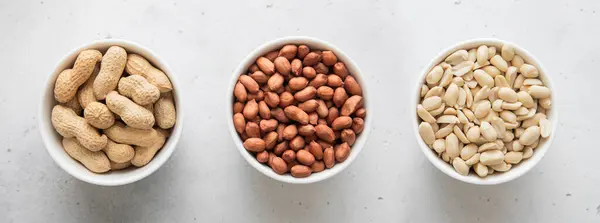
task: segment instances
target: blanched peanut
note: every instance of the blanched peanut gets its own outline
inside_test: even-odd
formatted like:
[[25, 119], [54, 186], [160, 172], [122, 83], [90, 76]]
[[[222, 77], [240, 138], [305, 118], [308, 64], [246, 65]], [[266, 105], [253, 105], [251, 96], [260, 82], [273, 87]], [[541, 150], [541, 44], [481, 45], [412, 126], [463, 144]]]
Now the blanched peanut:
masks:
[[481, 163], [487, 166], [500, 164], [504, 162], [504, 155], [501, 151], [497, 150], [489, 150], [491, 151], [486, 151], [480, 154], [480, 163]]
[[537, 126], [533, 126], [529, 127], [521, 134], [519, 138], [519, 142], [523, 145], [527, 146], [532, 144], [539, 139], [540, 135], [540, 128]]
[[455, 170], [460, 174], [464, 176], [468, 175], [470, 167], [469, 169], [469, 167], [461, 158], [457, 157], [456, 156], [453, 160], [452, 164]]
[[520, 163], [523, 157], [523, 153], [521, 152], [512, 151], [507, 153], [506, 152], [504, 159], [505, 162], [511, 164], [516, 164]]

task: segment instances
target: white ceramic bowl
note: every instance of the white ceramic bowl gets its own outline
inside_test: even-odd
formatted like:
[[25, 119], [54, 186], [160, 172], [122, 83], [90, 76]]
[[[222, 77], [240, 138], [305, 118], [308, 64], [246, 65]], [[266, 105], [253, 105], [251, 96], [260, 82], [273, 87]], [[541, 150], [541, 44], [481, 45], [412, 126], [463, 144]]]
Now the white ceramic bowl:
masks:
[[[370, 131], [371, 121], [373, 114], [373, 108], [371, 105], [368, 88], [358, 67], [352, 59], [339, 49], [333, 45], [322, 40], [310, 37], [300, 36], [292, 36], [278, 39], [268, 42], [260, 46], [250, 53], [240, 64], [234, 72], [230, 82], [229, 91], [228, 90], [226, 101], [230, 102], [226, 109], [226, 117], [230, 133], [238, 150], [247, 162], [260, 172], [267, 176], [279, 181], [295, 184], [306, 184], [321, 181], [331, 177], [342, 171], [354, 161], [363, 148]], [[308, 46], [312, 49], [329, 50], [333, 52], [337, 56], [338, 60], [344, 62], [351, 75], [355, 78], [362, 87], [364, 102], [364, 106], [367, 110], [364, 129], [362, 133], [358, 135], [355, 143], [352, 147], [349, 157], [343, 163], [336, 163], [334, 167], [330, 169], [326, 169], [318, 173], [314, 173], [305, 178], [295, 178], [289, 174], [281, 175], [276, 174], [269, 166], [259, 163], [254, 156], [243, 147], [243, 142], [234, 127], [232, 118], [233, 114], [232, 105], [234, 101], [233, 90], [238, 78], [240, 74], [245, 73], [250, 66], [255, 63], [257, 58], [271, 51], [279, 49], [287, 44], [294, 44], [298, 45], [303, 44]]]
[[[180, 138], [183, 126], [183, 113], [181, 97], [181, 86], [166, 63], [150, 50], [133, 42], [123, 40], [111, 39], [109, 40], [100, 40], [77, 48], [69, 53], [57, 64], [55, 69], [48, 79], [41, 100], [38, 116], [40, 131], [44, 143], [49, 154], [60, 167], [73, 176], [83, 181], [93, 184], [107, 186], [112, 186], [123, 185], [135, 182], [148, 176], [161, 167], [169, 158], [175, 149]], [[53, 95], [54, 83], [59, 73], [65, 69], [72, 67], [76, 58], [80, 52], [86, 49], [98, 49], [104, 54], [109, 47], [115, 45], [123, 47], [129, 53], [135, 53], [144, 57], [156, 67], [162, 70], [170, 79], [174, 88], [173, 95], [177, 110], [177, 119], [170, 136], [162, 149], [156, 155], [150, 163], [143, 167], [139, 168], [128, 168], [128, 169], [99, 174], [90, 171], [77, 161], [71, 158], [64, 150], [62, 144], [62, 137], [54, 129], [51, 123], [51, 111], [56, 102]]]
[[[558, 116], [557, 107], [555, 101], [557, 93], [551, 80], [541, 63], [526, 50], [515, 44], [506, 41], [495, 39], [472, 39], [457, 44], [443, 51], [434, 58], [423, 70], [419, 78], [415, 89], [411, 106], [412, 110], [413, 127], [418, 144], [425, 155], [432, 164], [440, 170], [451, 177], [464, 182], [481, 185], [492, 185], [499, 184], [513, 180], [523, 175], [535, 166], [542, 158], [548, 150], [555, 136]], [[415, 109], [420, 100], [420, 91], [421, 87], [425, 82], [425, 77], [432, 68], [440, 63], [448, 56], [452, 53], [460, 49], [472, 49], [484, 44], [488, 46], [495, 46], [499, 55], [501, 47], [505, 42], [513, 45], [516, 54], [521, 56], [525, 62], [533, 65], [538, 68], [540, 74], [539, 79], [548, 87], [552, 90], [552, 108], [548, 110], [546, 114], [552, 125], [552, 133], [549, 138], [541, 140], [537, 148], [535, 149], [532, 157], [524, 160], [520, 163], [512, 166], [511, 170], [503, 173], [495, 173], [484, 178], [480, 178], [471, 170], [469, 175], [465, 176], [459, 174], [454, 170], [453, 166], [445, 162], [431, 149], [424, 143], [418, 132], [419, 119]]]

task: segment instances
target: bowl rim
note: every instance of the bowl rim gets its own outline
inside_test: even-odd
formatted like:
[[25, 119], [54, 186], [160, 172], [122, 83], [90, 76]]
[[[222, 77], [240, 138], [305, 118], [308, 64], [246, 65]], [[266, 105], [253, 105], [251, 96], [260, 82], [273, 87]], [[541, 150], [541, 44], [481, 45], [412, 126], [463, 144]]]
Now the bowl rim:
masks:
[[317, 38], [305, 36], [288, 36], [268, 41], [252, 50], [239, 64], [235, 70], [230, 80], [225, 102], [234, 102], [233, 97], [233, 90], [239, 76], [247, 70], [254, 62], [259, 57], [270, 51], [278, 49], [287, 44], [303, 44], [311, 46], [320, 45], [323, 47], [314, 47], [318, 49], [323, 48], [334, 52], [340, 62], [341, 60], [351, 72], [363, 90], [364, 105], [370, 115], [367, 115], [364, 120], [364, 128], [361, 134], [357, 136], [355, 144], [351, 148], [351, 152], [348, 158], [342, 163], [337, 163], [333, 168], [322, 171], [318, 173], [314, 173], [305, 178], [297, 178], [293, 177], [288, 173], [281, 175], [276, 174], [271, 168], [264, 164], [259, 163], [243, 146], [242, 141], [235, 130], [232, 119], [233, 109], [231, 104], [226, 104], [225, 116], [230, 134], [240, 154], [250, 165], [263, 174], [277, 181], [293, 184], [307, 184], [314, 183], [325, 180], [336, 175], [341, 172], [346, 168], [355, 160], [362, 150], [368, 138], [371, 128], [372, 118], [374, 111], [369, 98], [369, 87], [355, 61], [337, 47], [326, 41]]
[[[153, 51], [146, 47], [132, 41], [121, 39], [105, 39], [101, 40], [96, 40], [89, 43], [83, 44], [71, 50], [66, 54], [55, 64], [54, 69], [46, 78], [38, 106], [38, 120], [39, 132], [47, 152], [51, 156], [55, 163], [72, 176], [80, 180], [91, 184], [103, 186], [118, 186], [133, 183], [142, 179], [150, 175], [160, 168], [170, 157], [174, 151], [180, 139], [183, 128], [183, 120], [184, 116], [182, 98], [182, 86], [176, 76], [166, 62]], [[61, 161], [65, 155], [70, 158], [64, 150], [58, 150], [53, 148], [57, 147], [62, 149], [62, 145], [54, 141], [57, 134], [49, 121], [52, 107], [47, 110], [49, 88], [53, 88], [55, 79], [62, 70], [61, 68], [67, 63], [73, 63], [75, 59], [70, 60], [70, 58], [76, 58], [77, 54], [86, 49], [92, 49], [107, 48], [112, 45], [117, 45], [123, 47], [130, 53], [129, 50], [135, 51], [136, 54], [143, 54], [155, 66], [160, 68], [168, 77], [174, 87], [172, 93], [177, 109], [176, 113], [177, 115], [176, 122], [166, 143], [155, 156], [153, 160], [143, 167], [132, 169], [131, 172], [123, 173], [116, 172], [112, 173], [118, 175], [112, 175], [105, 173], [100, 174], [94, 173], [86, 169], [82, 164], [77, 161], [73, 160], [79, 167], [67, 162]], [[89, 173], [82, 173], [76, 169], [83, 168]], [[58, 104], [55, 100], [50, 104]]]
[[[555, 102], [557, 97], [556, 88], [549, 74], [539, 60], [524, 48], [511, 42], [495, 38], [476, 38], [458, 42], [443, 50], [439, 53], [422, 69], [418, 79], [410, 101], [412, 110], [411, 115], [413, 126], [413, 131], [419, 147], [428, 160], [439, 170], [451, 177], [457, 180], [468, 183], [478, 185], [495, 185], [508, 182], [518, 178], [528, 172], [540, 162], [549, 149], [555, 137], [558, 120], [558, 110]], [[420, 95], [421, 87], [425, 82], [425, 77], [432, 68], [440, 63], [448, 56], [457, 50], [471, 48], [470, 45], [483, 45], [496, 46], [498, 53], [502, 44], [510, 44], [514, 47], [516, 54], [521, 56], [526, 62], [535, 66], [538, 70], [540, 74], [538, 78], [548, 87], [552, 90], [552, 107], [549, 111], [548, 116], [552, 124], [552, 134], [534, 150], [533, 156], [519, 163], [517, 167], [503, 173], [490, 177], [481, 178], [470, 171], [469, 175], [465, 176], [458, 174], [451, 165], [445, 162], [434, 153], [423, 141], [418, 132], [419, 118], [416, 112], [416, 107], [420, 101]]]

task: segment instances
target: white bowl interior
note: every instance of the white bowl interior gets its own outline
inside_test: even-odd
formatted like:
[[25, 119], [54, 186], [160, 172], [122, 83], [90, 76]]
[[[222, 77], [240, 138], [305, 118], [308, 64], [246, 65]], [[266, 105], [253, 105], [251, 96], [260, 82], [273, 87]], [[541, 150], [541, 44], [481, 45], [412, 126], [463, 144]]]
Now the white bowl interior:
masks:
[[343, 170], [354, 161], [364, 146], [369, 134], [371, 127], [371, 119], [373, 111], [368, 93], [367, 86], [359, 69], [354, 61], [339, 49], [331, 44], [321, 40], [311, 37], [295, 36], [293, 37], [286, 37], [268, 42], [251, 52], [240, 64], [233, 74], [227, 95], [227, 101], [234, 102], [233, 89], [240, 74], [246, 73], [248, 68], [254, 63], [257, 58], [271, 51], [276, 50], [287, 44], [304, 44], [308, 46], [312, 49], [329, 50], [335, 53], [339, 61], [344, 62], [351, 75], [356, 79], [361, 86], [363, 91], [364, 105], [368, 113], [365, 119], [365, 124], [363, 132], [358, 136], [349, 156], [344, 162], [336, 164], [333, 168], [322, 171], [318, 173], [314, 173], [308, 177], [304, 178], [296, 178], [288, 174], [282, 175], [276, 174], [269, 166], [259, 163], [254, 156], [243, 147], [243, 143], [235, 130], [232, 119], [233, 113], [231, 104], [226, 107], [226, 117], [230, 132], [236, 146], [245, 160], [260, 172], [278, 181], [296, 184], [303, 184], [317, 182], [332, 177]]
[[[67, 172], [80, 180], [93, 184], [109, 186], [123, 185], [137, 181], [151, 174], [166, 162], [175, 149], [176, 145], [180, 138], [183, 126], [183, 112], [180, 93], [181, 92], [180, 85], [165, 62], [161, 60], [158, 56], [148, 49], [135, 43], [123, 40], [112, 39], [110, 40], [103, 40], [84, 45], [72, 51], [63, 58], [58, 64], [46, 83], [45, 90], [42, 96], [39, 112], [39, 119], [40, 132], [47, 150], [56, 163]], [[71, 158], [64, 150], [62, 144], [62, 137], [54, 129], [51, 123], [51, 111], [56, 102], [53, 95], [54, 83], [59, 73], [65, 69], [72, 67], [76, 58], [81, 51], [87, 49], [96, 49], [104, 53], [109, 47], [115, 45], [123, 47], [129, 53], [135, 53], [144, 57], [156, 67], [162, 70], [170, 79], [174, 88], [173, 95], [177, 110], [177, 119], [167, 142], [150, 163], [143, 167], [139, 168], [132, 167], [122, 170], [99, 174], [90, 171], [77, 161]]]
[[[496, 39], [474, 39], [459, 43], [443, 51], [438, 55], [426, 66], [422, 72], [417, 86], [415, 92], [411, 106], [413, 109], [412, 115], [413, 123], [413, 127], [419, 146], [431, 163], [446, 174], [461, 181], [473, 184], [486, 185], [494, 185], [510, 181], [523, 175], [535, 166], [543, 157], [549, 148], [555, 136], [556, 130], [558, 114], [555, 102], [556, 94], [557, 93], [550, 78], [541, 63], [526, 50], [512, 43]], [[469, 175], [465, 176], [459, 174], [454, 170], [453, 166], [445, 162], [437, 156], [436, 152], [429, 148], [423, 141], [418, 132], [419, 119], [416, 113], [416, 106], [420, 101], [420, 91], [421, 87], [425, 82], [425, 77], [432, 68], [440, 63], [448, 56], [452, 53], [460, 49], [470, 49], [475, 48], [481, 45], [494, 46], [498, 49], [498, 53], [504, 43], [512, 44], [515, 49], [515, 53], [523, 58], [525, 62], [537, 67], [540, 74], [539, 79], [548, 87], [552, 90], [552, 108], [545, 113], [552, 124], [552, 133], [548, 139], [541, 139], [531, 158], [523, 160], [521, 163], [512, 166], [511, 170], [503, 173], [495, 173], [482, 179], [471, 170]]]

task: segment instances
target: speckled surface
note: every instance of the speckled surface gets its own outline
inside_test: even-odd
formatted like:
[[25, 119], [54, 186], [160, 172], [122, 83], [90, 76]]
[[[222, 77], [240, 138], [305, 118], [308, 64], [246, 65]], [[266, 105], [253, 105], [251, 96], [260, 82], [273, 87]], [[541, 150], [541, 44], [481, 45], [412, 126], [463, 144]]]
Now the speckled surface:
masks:
[[[595, 0], [439, 1], [354, 1], [350, 3], [339, 0], [273, 1], [69, 1], [0, 1], [0, 74], [2, 78], [0, 90], [0, 222], [386, 222], [600, 222], [600, 171], [598, 135], [598, 53], [600, 49], [600, 1]], [[377, 100], [373, 130], [361, 156], [341, 174], [327, 181], [310, 185], [294, 185], [282, 184], [265, 177], [246, 163], [234, 148], [222, 113], [229, 104], [223, 100], [232, 71], [248, 53], [263, 42], [287, 35], [309, 35], [329, 41], [342, 49], [355, 60], [368, 78], [368, 84]], [[418, 73], [439, 51], [459, 41], [477, 37], [495, 37], [512, 41], [526, 48], [544, 64], [555, 82], [560, 120], [556, 140], [544, 159], [531, 172], [512, 182], [496, 186], [473, 186], [451, 179], [433, 167], [417, 147], [409, 117], [409, 101]], [[152, 49], [167, 62], [183, 84], [186, 115], [186, 126], [177, 151], [159, 171], [142, 181], [122, 187], [99, 187], [78, 181], [59, 168], [45, 151], [36, 124], [37, 107], [45, 80], [62, 56], [82, 44], [105, 38], [121, 38], [135, 41]]]

